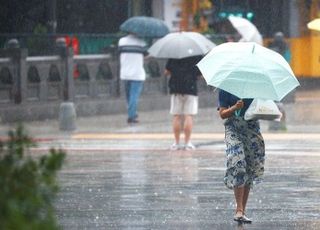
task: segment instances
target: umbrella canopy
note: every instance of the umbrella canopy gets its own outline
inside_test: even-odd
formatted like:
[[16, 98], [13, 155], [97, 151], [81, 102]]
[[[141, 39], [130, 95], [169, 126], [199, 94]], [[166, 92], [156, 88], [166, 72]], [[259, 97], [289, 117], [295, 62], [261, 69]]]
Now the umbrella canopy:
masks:
[[193, 56], [204, 55], [209, 52], [212, 48], [216, 46], [216, 45], [200, 33], [194, 32], [174, 32], [176, 33], [171, 33], [162, 38], [157, 41], [150, 47], [148, 51], [150, 55], [155, 57], [162, 58], [170, 58], [179, 59]]
[[299, 83], [289, 65], [281, 55], [269, 49], [252, 42], [239, 42], [235, 43], [232, 42], [219, 45], [212, 49], [197, 65], [206, 81], [207, 84], [224, 90], [240, 98], [252, 98], [271, 99], [279, 102], [282, 98], [299, 85]]
[[242, 37], [244, 42], [255, 42], [261, 45], [263, 44], [262, 36], [261, 35], [255, 25], [250, 22], [250, 21], [246, 19], [241, 17], [229, 16], [228, 18], [232, 25], [239, 33]]
[[313, 30], [320, 31], [320, 18], [316, 19], [315, 19], [308, 23], [307, 26], [309, 29]]
[[124, 32], [133, 33], [137, 35], [137, 36], [151, 38], [159, 38], [164, 36], [169, 33], [169, 29], [163, 20], [158, 19], [156, 18], [144, 16], [136, 16], [128, 19], [120, 25], [120, 30]]

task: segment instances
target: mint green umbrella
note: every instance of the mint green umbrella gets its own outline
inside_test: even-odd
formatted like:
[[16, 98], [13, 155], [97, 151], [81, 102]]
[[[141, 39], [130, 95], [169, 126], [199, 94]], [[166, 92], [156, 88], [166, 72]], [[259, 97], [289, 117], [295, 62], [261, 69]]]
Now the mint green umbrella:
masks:
[[206, 81], [207, 84], [224, 90], [240, 98], [252, 98], [271, 99], [276, 101], [280, 101], [284, 97], [291, 91], [300, 85], [288, 63], [281, 55], [269, 49], [255, 43], [249, 42], [231, 42], [227, 43], [224, 43], [213, 48], [197, 65]]

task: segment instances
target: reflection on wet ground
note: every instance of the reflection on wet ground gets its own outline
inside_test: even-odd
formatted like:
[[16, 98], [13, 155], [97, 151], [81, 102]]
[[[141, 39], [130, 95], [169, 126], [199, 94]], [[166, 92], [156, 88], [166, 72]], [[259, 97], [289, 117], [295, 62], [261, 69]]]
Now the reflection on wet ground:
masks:
[[[198, 150], [190, 152], [179, 151], [171, 152], [166, 149], [172, 144], [171, 117], [168, 110], [144, 112], [139, 113], [140, 124], [128, 126], [126, 114], [122, 114], [77, 118], [77, 131], [71, 133], [61, 132], [58, 128], [58, 121], [31, 122], [26, 124], [32, 135], [40, 140], [38, 151], [44, 151], [50, 146], [68, 149], [67, 163], [59, 175], [61, 191], [56, 202], [57, 215], [61, 225], [65, 230], [82, 229], [185, 229], [236, 230], [240, 229], [271, 230], [315, 230], [320, 228], [320, 123], [319, 101], [320, 90], [298, 92], [295, 103], [285, 104], [287, 127], [287, 132], [269, 132], [269, 123], [262, 120], [261, 125], [266, 144], [266, 168], [264, 182], [253, 189], [248, 205], [247, 215], [255, 221], [250, 225], [238, 225], [233, 220], [235, 206], [232, 191], [226, 189], [222, 181], [224, 173], [224, 128], [215, 107], [200, 109], [196, 118], [192, 139]], [[5, 135], [10, 125], [0, 125], [0, 136]]]
[[[312, 150], [313, 154], [301, 154], [299, 150], [308, 144], [308, 140], [294, 143], [294, 148], [288, 148], [290, 142], [273, 140], [268, 145], [264, 183], [255, 186], [248, 203], [247, 215], [253, 219], [253, 225], [239, 225], [233, 221], [234, 205], [232, 191], [225, 188], [222, 179], [224, 172], [224, 154], [221, 146], [208, 148], [199, 148], [195, 151], [176, 151], [172, 152], [165, 150], [89, 150], [69, 151], [67, 164], [59, 176], [62, 188], [56, 203], [59, 222], [66, 229], [210, 229], [225, 230], [234, 229], [238, 230], [251, 229], [267, 230], [272, 229], [320, 229], [320, 153]], [[319, 146], [316, 140], [313, 145]]]

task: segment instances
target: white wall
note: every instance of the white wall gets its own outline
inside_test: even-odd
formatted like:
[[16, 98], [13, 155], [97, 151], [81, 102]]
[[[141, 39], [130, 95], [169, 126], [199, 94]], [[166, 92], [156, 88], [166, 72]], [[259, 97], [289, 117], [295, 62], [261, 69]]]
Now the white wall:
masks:
[[164, 4], [164, 19], [169, 28], [171, 32], [178, 31], [179, 31], [180, 24], [181, 18], [180, 16], [181, 12], [181, 0], [163, 0]]

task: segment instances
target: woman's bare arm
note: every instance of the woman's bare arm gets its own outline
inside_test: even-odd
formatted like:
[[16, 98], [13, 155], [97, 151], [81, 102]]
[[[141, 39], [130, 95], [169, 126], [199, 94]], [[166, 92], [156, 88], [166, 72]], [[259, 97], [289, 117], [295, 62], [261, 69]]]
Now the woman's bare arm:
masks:
[[165, 69], [164, 72], [165, 77], [166, 76], [170, 76], [171, 74], [171, 72], [169, 70]]
[[222, 119], [225, 119], [231, 117], [236, 110], [241, 109], [244, 105], [243, 101], [242, 100], [238, 100], [234, 105], [228, 108], [224, 107], [220, 107], [219, 110], [219, 114]]

